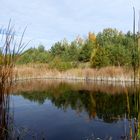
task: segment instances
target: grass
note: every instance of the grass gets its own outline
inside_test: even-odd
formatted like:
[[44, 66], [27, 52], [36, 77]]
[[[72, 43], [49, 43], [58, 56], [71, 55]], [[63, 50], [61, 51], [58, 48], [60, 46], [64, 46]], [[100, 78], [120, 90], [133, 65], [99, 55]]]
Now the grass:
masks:
[[47, 78], [58, 79], [62, 79], [85, 80], [92, 80], [109, 81], [133, 81], [133, 71], [130, 69], [125, 68], [121, 67], [113, 67], [115, 66], [109, 67], [105, 67], [100, 69], [84, 68], [77, 68], [71, 69], [64, 71], [59, 71], [56, 69], [50, 69], [47, 64], [29, 64], [27, 65], [17, 65], [15, 69], [17, 79], [40, 78]]
[[21, 38], [19, 41], [20, 42], [16, 42], [14, 38], [15, 34], [15, 31], [11, 25], [11, 22], [9, 22], [7, 29], [6, 27], [6, 32], [2, 34], [2, 38], [0, 41], [0, 139], [8, 139], [10, 135], [11, 131], [11, 128], [10, 130], [12, 120], [10, 115], [9, 113], [10, 109], [9, 107], [10, 103], [10, 99], [9, 94], [11, 93], [13, 84], [13, 80], [15, 79], [16, 72], [15, 74], [15, 65], [17, 57], [26, 45], [22, 43], [23, 35], [24, 37], [24, 31]]

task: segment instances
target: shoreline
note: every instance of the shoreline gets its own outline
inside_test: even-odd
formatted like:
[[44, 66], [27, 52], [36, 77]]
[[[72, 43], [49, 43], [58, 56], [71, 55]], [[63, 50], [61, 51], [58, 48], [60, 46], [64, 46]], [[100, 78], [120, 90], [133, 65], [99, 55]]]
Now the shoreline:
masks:
[[135, 83], [133, 78], [124, 78], [108, 77], [74, 77], [76, 76], [70, 77], [65, 77], [61, 76], [63, 77], [45, 76], [44, 77], [42, 76], [40, 77], [23, 77], [15, 78], [14, 81], [18, 81], [31, 80], [59, 80], [66, 81], [70, 81], [77, 82], [75, 81], [88, 82], [98, 82], [109, 83], [113, 83], [111, 84], [115, 83], [126, 84], [126, 83], [133, 84], [139, 84], [140, 82], [140, 80], [138, 79], [135, 80]]

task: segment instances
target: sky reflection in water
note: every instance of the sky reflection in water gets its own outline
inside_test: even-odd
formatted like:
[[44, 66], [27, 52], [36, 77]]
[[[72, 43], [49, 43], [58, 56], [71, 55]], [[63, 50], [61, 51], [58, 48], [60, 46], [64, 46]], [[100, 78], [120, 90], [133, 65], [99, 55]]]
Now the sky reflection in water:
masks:
[[[30, 133], [35, 133], [39, 139], [43, 135], [48, 140], [71, 140], [94, 139], [98, 138], [105, 139], [124, 139], [125, 137], [130, 135], [129, 124], [128, 120], [132, 119], [131, 122], [133, 122], [133, 118], [138, 118], [138, 114], [139, 114], [135, 105], [135, 98], [134, 94], [138, 96], [139, 89], [129, 86], [125, 88], [121, 86], [117, 85], [115, 86], [111, 84], [108, 85], [95, 83], [76, 83], [57, 81], [29, 81], [25, 82], [22, 82], [18, 84], [14, 91], [14, 93], [11, 97], [14, 104], [14, 115], [15, 125], [19, 128], [26, 128], [29, 134], [26, 134], [25, 139], [30, 139]], [[134, 127], [132, 124], [132, 129], [134, 132]], [[127, 107], [129, 102], [129, 108]]]

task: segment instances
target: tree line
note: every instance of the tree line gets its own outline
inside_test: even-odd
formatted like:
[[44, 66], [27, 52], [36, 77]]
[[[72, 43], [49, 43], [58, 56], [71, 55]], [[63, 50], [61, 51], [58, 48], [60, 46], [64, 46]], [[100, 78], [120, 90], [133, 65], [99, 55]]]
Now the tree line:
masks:
[[72, 68], [82, 67], [86, 67], [99, 68], [109, 66], [120, 66], [133, 67], [133, 65], [137, 65], [136, 61], [138, 58], [138, 53], [134, 47], [136, 47], [136, 45], [134, 41], [134, 36], [129, 30], [126, 34], [121, 31], [116, 30], [118, 29], [107, 28], [103, 30], [103, 31], [96, 34], [90, 32], [85, 40], [80, 37], [77, 37], [76, 39], [71, 42], [69, 42], [65, 39], [61, 41], [55, 43], [49, 50], [45, 50], [45, 48], [43, 45], [39, 45], [38, 48], [30, 48], [24, 52], [22, 54], [19, 60], [18, 59], [18, 64], [37, 63], [47, 63], [50, 68], [56, 68], [60, 70], [66, 70]]

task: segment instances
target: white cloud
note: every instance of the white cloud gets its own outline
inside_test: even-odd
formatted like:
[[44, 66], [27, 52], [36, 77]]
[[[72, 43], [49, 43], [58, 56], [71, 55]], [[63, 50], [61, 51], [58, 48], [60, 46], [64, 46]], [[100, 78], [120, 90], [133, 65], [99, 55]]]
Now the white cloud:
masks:
[[86, 34], [90, 31], [98, 32], [107, 27], [111, 27], [115, 28], [122, 30], [126, 32], [128, 30], [132, 30], [132, 21], [133, 15], [132, 6], [136, 6], [136, 13], [138, 13], [140, 2], [139, 0], [113, 0], [115, 1], [109, 0], [97, 0], [99, 1], [91, 0], [60, 0], [62, 1], [54, 0], [26, 0], [22, 1], [16, 0], [1, 0], [0, 10], [1, 9], [0, 15], [1, 19], [0, 26], [7, 24], [10, 18], [11, 18], [17, 29], [25, 28], [26, 24], [28, 27], [26, 33], [26, 37], [34, 40], [32, 44], [38, 44], [38, 42], [43, 42], [41, 43], [48, 44], [45, 46], [49, 46], [56, 41], [64, 38], [65, 36], [69, 40], [73, 39], [79, 34], [82, 36]]

